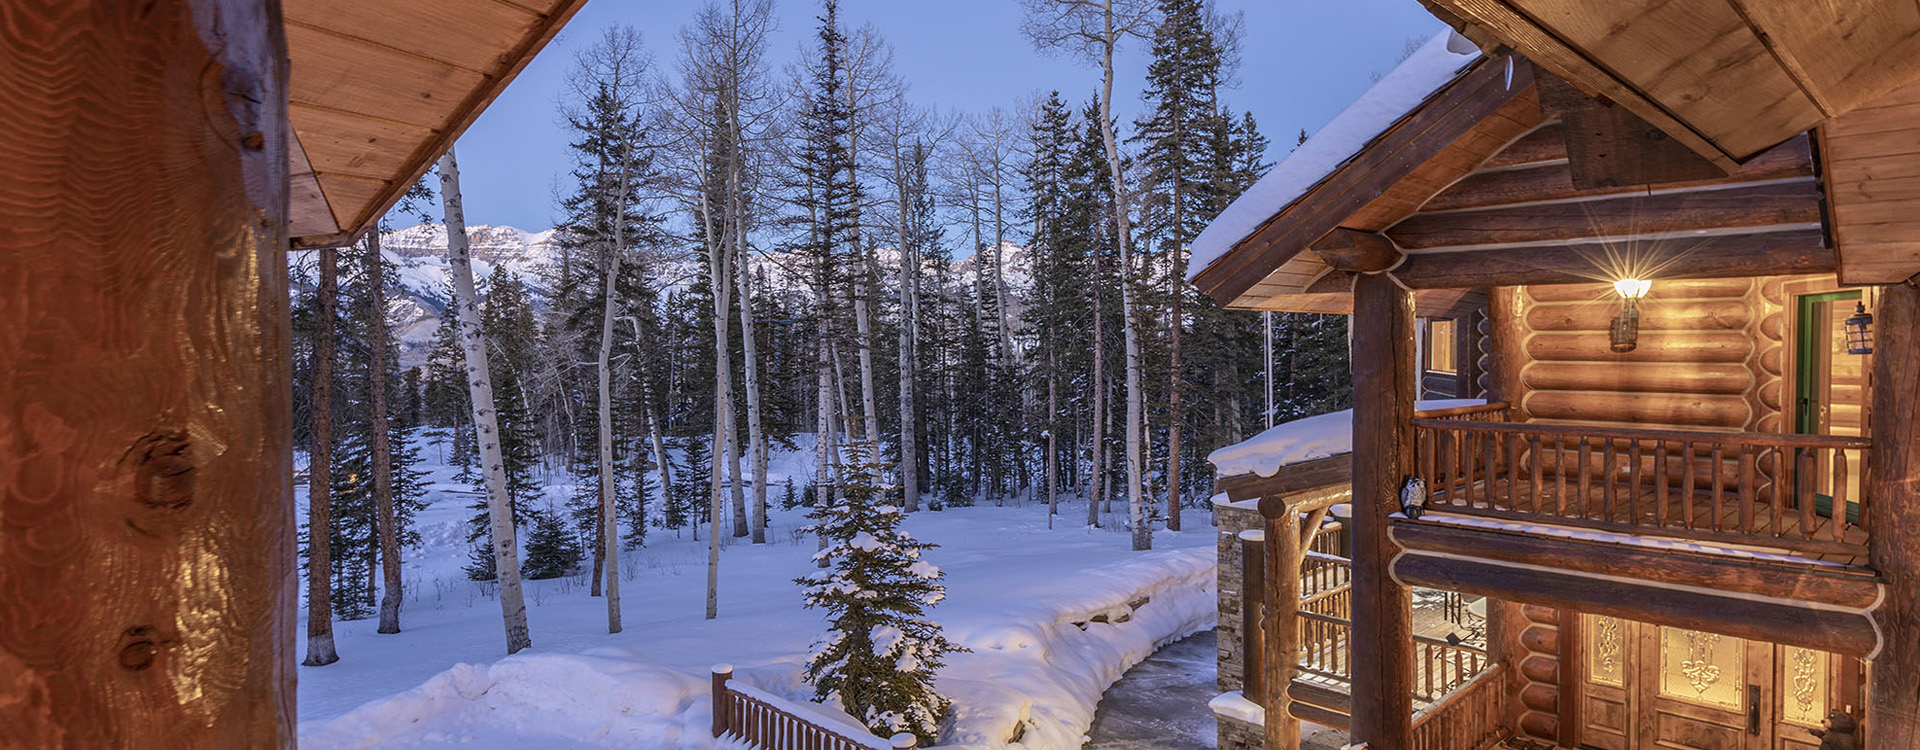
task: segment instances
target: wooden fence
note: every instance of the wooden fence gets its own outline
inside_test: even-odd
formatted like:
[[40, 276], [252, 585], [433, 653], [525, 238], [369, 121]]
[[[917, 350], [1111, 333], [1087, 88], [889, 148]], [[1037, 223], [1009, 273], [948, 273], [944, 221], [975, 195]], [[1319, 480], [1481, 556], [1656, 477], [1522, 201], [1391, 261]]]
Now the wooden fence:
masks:
[[1427, 508], [1513, 520], [1569, 525], [1619, 533], [1650, 533], [1713, 542], [1763, 544], [1811, 555], [1865, 556], [1870, 529], [1864, 528], [1866, 437], [1685, 431], [1419, 418], [1412, 420], [1416, 441], [1415, 469], [1428, 487]]
[[917, 746], [913, 734], [901, 733], [888, 740], [875, 736], [863, 730], [820, 718], [819, 714], [797, 703], [749, 686], [730, 684], [732, 667], [720, 664], [712, 669], [713, 714], [712, 733], [715, 738], [730, 736], [763, 750], [911, 750]]

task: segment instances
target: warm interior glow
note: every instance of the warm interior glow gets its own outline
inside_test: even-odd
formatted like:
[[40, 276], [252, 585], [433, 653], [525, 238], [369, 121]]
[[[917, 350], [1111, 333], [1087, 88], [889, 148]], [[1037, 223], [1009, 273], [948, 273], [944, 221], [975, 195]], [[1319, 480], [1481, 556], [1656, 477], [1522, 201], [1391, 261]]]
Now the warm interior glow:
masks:
[[1650, 289], [1651, 280], [1645, 279], [1635, 279], [1629, 278], [1615, 281], [1613, 287], [1621, 297], [1628, 299], [1638, 299], [1644, 297]]

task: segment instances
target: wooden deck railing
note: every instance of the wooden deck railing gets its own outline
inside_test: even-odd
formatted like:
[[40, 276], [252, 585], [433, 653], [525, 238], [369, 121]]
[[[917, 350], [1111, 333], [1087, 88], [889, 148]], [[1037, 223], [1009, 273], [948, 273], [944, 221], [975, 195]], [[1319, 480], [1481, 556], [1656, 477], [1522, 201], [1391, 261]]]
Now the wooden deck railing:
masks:
[[[1422, 635], [1415, 635], [1415, 699], [1426, 702], [1436, 701], [1488, 670], [1493, 664], [1488, 652], [1480, 648]], [[1351, 635], [1349, 619], [1302, 610], [1298, 615], [1302, 634], [1302, 661], [1299, 667], [1301, 673], [1327, 681], [1345, 684], [1351, 682]]]
[[1495, 666], [1455, 689], [1416, 715], [1413, 721], [1413, 740], [1410, 750], [1477, 750], [1503, 739], [1508, 730], [1504, 727], [1505, 693], [1501, 685], [1503, 665]]
[[838, 722], [823, 722], [812, 712], [794, 702], [749, 686], [730, 684], [733, 669], [725, 664], [712, 669], [713, 714], [712, 733], [715, 738], [729, 735], [763, 750], [911, 750], [916, 747], [915, 736], [906, 733], [898, 734], [889, 740], [852, 727], [832, 726]]
[[1862, 526], [1868, 439], [1858, 437], [1685, 431], [1420, 418], [1411, 421], [1416, 441], [1415, 470], [1428, 485], [1428, 509], [1635, 534], [1651, 533], [1706, 541], [1768, 545], [1810, 555], [1864, 556], [1870, 530]]
[[1499, 401], [1484, 404], [1419, 411], [1414, 412], [1413, 419], [1453, 421], [1504, 422], [1510, 406], [1509, 402]]

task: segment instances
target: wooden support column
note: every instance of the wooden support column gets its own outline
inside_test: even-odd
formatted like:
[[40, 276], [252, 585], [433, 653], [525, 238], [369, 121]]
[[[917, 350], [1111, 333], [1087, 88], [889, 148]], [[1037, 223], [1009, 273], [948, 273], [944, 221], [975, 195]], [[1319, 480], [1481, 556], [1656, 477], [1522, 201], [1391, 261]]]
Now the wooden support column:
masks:
[[1520, 372], [1527, 361], [1524, 338], [1526, 334], [1525, 314], [1522, 288], [1515, 285], [1489, 288], [1488, 320], [1491, 342], [1488, 378], [1488, 402], [1504, 401], [1510, 404], [1508, 419], [1513, 422], [1523, 422], [1529, 419], [1524, 406], [1525, 388]]
[[1886, 600], [1874, 614], [1882, 639], [1882, 651], [1871, 661], [1866, 734], [1867, 750], [1904, 750], [1920, 746], [1920, 291], [1908, 283], [1884, 286], [1876, 309], [1871, 389], [1869, 476], [1865, 523], [1871, 531], [1870, 564], [1886, 583]]
[[1277, 496], [1260, 500], [1264, 526], [1264, 602], [1265, 626], [1263, 630], [1265, 649], [1263, 656], [1265, 699], [1261, 703], [1265, 712], [1263, 746], [1266, 750], [1297, 750], [1300, 742], [1300, 726], [1292, 711], [1293, 700], [1289, 691], [1300, 656], [1300, 631], [1297, 612], [1301, 595], [1301, 564], [1304, 557], [1300, 515]]
[[247, 0], [9, 0], [0, 23], [0, 175], [0, 446], [0, 748], [289, 748], [294, 745], [294, 562], [285, 216], [287, 208], [286, 50], [278, 3]]
[[1248, 530], [1240, 533], [1238, 540], [1242, 556], [1242, 600], [1241, 605], [1242, 623], [1243, 695], [1247, 700], [1263, 707], [1267, 706], [1265, 686], [1265, 608], [1266, 594], [1264, 574], [1266, 559], [1263, 530]]
[[1399, 510], [1399, 490], [1412, 468], [1411, 420], [1415, 397], [1415, 323], [1412, 293], [1384, 274], [1368, 274], [1357, 277], [1354, 290], [1353, 374], [1356, 399], [1353, 419], [1352, 574], [1352, 740], [1375, 750], [1406, 750], [1410, 747], [1413, 680], [1413, 659], [1410, 592], [1388, 574], [1395, 548], [1388, 536], [1388, 516]]

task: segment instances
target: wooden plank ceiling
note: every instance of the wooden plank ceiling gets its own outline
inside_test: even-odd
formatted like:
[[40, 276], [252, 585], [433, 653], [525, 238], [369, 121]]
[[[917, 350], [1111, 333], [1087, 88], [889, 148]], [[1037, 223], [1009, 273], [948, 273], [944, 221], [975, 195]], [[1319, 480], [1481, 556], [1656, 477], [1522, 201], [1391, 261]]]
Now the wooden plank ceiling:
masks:
[[1615, 102], [1726, 170], [1830, 118], [1842, 115], [1920, 78], [1920, 4], [1910, 0], [1826, 0], [1802, 2], [1751, 0], [1422, 0], [1431, 10], [1483, 46], [1507, 45], [1560, 77], [1601, 98]]
[[1913, 84], [1831, 121], [1819, 130], [1821, 159], [1841, 282], [1848, 284], [1896, 283], [1920, 275], [1920, 83]]
[[292, 181], [289, 233], [294, 247], [316, 247], [352, 241], [390, 208], [553, 36], [586, 0], [284, 0], [283, 7], [290, 60], [290, 119], [297, 141], [289, 156]]

